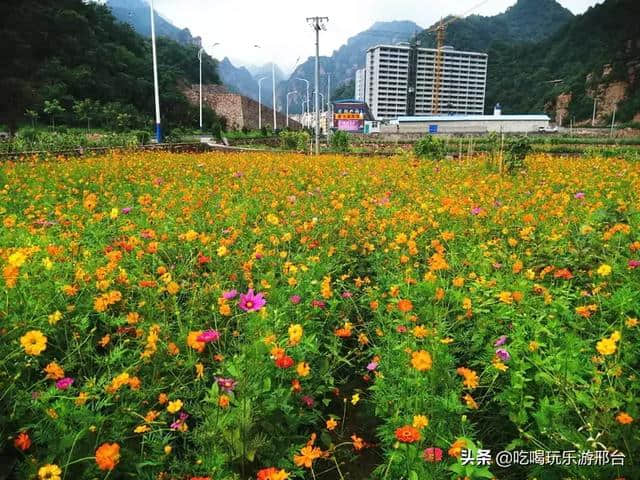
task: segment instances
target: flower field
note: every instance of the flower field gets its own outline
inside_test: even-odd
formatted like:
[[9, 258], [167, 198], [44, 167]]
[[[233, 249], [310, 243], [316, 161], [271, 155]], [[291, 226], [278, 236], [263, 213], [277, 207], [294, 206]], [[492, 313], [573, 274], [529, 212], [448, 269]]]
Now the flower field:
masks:
[[[0, 285], [0, 478], [43, 479], [319, 479], [640, 479], [639, 382], [640, 358], [640, 164], [620, 159], [529, 157], [525, 174], [501, 176], [479, 160], [435, 163], [401, 155], [394, 158], [312, 157], [263, 153], [182, 155], [161, 153], [114, 154], [93, 158], [4, 164], [0, 169]], [[480, 449], [497, 452], [574, 452], [576, 461], [519, 461], [510, 466], [467, 464], [463, 457]], [[616, 461], [603, 466], [577, 461], [596, 451]]]

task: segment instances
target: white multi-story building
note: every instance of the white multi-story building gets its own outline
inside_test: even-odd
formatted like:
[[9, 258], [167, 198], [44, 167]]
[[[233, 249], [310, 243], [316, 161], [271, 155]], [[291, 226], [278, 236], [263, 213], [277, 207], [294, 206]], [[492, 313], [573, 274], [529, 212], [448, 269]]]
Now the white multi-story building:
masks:
[[355, 79], [355, 99], [361, 101], [365, 101], [366, 95], [366, 68], [356, 70]]
[[[436, 49], [401, 44], [399, 45], [379, 45], [369, 48], [366, 56], [365, 97], [374, 117], [378, 120], [391, 119], [404, 116], [432, 115], [434, 109], [432, 105], [435, 76]], [[439, 114], [448, 115], [461, 115], [484, 114], [488, 56], [484, 53], [458, 51], [451, 47], [443, 47], [442, 78], [440, 89], [440, 105]]]

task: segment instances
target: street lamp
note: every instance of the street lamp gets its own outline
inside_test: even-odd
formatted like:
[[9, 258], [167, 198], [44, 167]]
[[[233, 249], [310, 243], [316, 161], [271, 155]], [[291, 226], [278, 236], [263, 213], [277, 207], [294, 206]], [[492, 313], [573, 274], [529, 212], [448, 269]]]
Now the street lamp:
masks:
[[[306, 104], [307, 102], [307, 114], [308, 114], [310, 110], [310, 106], [309, 99], [310, 99], [309, 92], [309, 81], [303, 78], [298, 77], [295, 79], [302, 81], [306, 83], [307, 97]], [[306, 115], [305, 118], [306, 120]]]
[[[276, 63], [272, 62], [272, 95], [273, 123], [273, 127], [274, 133], [277, 128], [276, 102], [276, 95], [275, 72], [275, 64]], [[261, 48], [261, 46], [255, 43], [254, 48]]]
[[[205, 51], [203, 46], [198, 52], [199, 66], [199, 75], [200, 83], [199, 94], [200, 92], [199, 111], [200, 115], [199, 122], [200, 130], [203, 131], [203, 101], [202, 78], [202, 56]], [[212, 48], [220, 44], [218, 43], [212, 44]]]
[[258, 101], [259, 105], [259, 128], [261, 131], [262, 127], [262, 123], [261, 112], [262, 108], [261, 99], [261, 82], [269, 77], [264, 76], [262, 77], [258, 79], [259, 91], [259, 97]]
[[157, 143], [162, 143], [162, 132], [160, 112], [159, 96], [158, 75], [157, 60], [155, 36], [154, 6], [153, 0], [150, 0], [149, 7], [150, 5], [150, 19], [151, 29], [152, 51], [153, 66], [154, 86], [155, 110], [155, 114], [156, 126], [155, 124], [156, 139]]
[[288, 129], [289, 125], [289, 97], [291, 94], [295, 94], [299, 92], [296, 91], [291, 91], [287, 93], [286, 113], [286, 126]]

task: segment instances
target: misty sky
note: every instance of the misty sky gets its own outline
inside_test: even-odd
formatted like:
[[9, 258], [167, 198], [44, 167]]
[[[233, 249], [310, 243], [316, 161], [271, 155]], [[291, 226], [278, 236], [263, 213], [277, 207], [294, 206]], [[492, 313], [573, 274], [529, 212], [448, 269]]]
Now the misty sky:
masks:
[[[507, 9], [516, 0], [488, 0], [483, 6], [475, 8], [483, 0], [458, 0], [454, 2], [446, 0], [327, 0], [316, 2], [301, 0], [154, 0], [155, 9], [181, 28], [188, 27], [194, 36], [201, 36], [208, 52], [217, 58], [230, 57], [235, 64], [246, 65], [259, 65], [274, 61], [288, 72], [292, 69], [300, 56], [300, 64], [315, 52], [313, 29], [307, 25], [305, 18], [309, 16], [328, 16], [327, 32], [321, 32], [320, 55], [329, 55], [350, 37], [368, 28], [377, 21], [411, 20], [423, 27], [430, 26], [441, 17], [446, 15], [471, 13], [483, 15], [494, 15]], [[558, 0], [562, 5], [576, 14], [582, 13], [591, 6], [603, 0]], [[215, 41], [221, 44], [213, 49], [209, 48]], [[262, 45], [260, 49], [252, 46], [256, 44]]]

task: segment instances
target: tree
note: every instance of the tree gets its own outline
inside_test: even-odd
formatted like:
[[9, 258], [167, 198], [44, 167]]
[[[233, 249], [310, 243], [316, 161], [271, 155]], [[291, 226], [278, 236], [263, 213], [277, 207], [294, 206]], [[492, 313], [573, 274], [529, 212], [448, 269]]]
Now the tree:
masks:
[[97, 101], [93, 101], [89, 99], [74, 102], [73, 109], [74, 113], [77, 115], [78, 119], [87, 122], [87, 131], [91, 130], [90, 129], [90, 122], [92, 118], [94, 118], [100, 107], [99, 102]]
[[52, 127], [55, 128], [55, 116], [63, 113], [67, 110], [63, 106], [62, 107], [57, 99], [52, 100], [45, 100], [44, 103], [44, 109], [43, 109], [46, 114], [50, 115], [52, 122]]
[[36, 123], [38, 118], [39, 118], [39, 114], [36, 110], [27, 109], [25, 112], [25, 116], [31, 120], [32, 126], [34, 128], [36, 127]]

